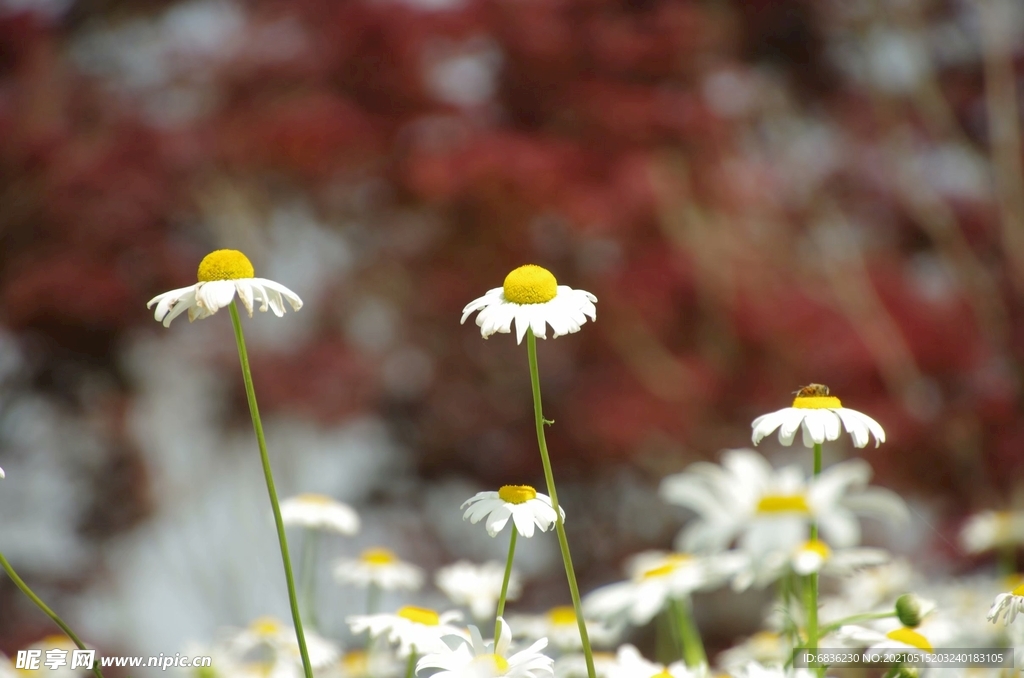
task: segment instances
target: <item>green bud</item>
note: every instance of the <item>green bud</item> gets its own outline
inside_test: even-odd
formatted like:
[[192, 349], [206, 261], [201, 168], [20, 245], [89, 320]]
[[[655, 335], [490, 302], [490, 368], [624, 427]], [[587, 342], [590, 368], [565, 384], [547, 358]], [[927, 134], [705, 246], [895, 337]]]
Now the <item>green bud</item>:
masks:
[[897, 600], [895, 606], [896, 615], [901, 623], [908, 628], [914, 628], [920, 625], [924, 617], [932, 611], [935, 607], [934, 603], [924, 600], [912, 593], [908, 593], [900, 596]]

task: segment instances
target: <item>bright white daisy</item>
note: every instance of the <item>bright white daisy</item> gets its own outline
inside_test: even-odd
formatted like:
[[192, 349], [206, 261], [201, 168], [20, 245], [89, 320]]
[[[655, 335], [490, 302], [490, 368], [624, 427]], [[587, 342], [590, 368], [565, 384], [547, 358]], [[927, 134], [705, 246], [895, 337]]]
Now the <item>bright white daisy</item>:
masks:
[[883, 549], [871, 548], [851, 548], [832, 550], [823, 540], [808, 540], [791, 552], [773, 551], [758, 557], [746, 556], [744, 566], [737, 574], [732, 583], [735, 590], [741, 591], [752, 586], [763, 588], [792, 572], [802, 576], [817, 573], [833, 576], [844, 577], [863, 568], [879, 565], [890, 560], [890, 554]]
[[354, 635], [369, 632], [370, 638], [385, 637], [389, 643], [398, 643], [397, 654], [402, 657], [407, 657], [413, 652], [420, 654], [438, 652], [447, 647], [441, 637], [451, 635], [466, 637], [466, 632], [462, 629], [452, 625], [451, 622], [460, 620], [462, 616], [461, 612], [452, 610], [441, 614], [433, 610], [414, 606], [404, 606], [393, 614], [356, 615], [345, 619]]
[[[544, 532], [556, 523], [556, 515], [548, 496], [537, 492], [533, 487], [524, 485], [507, 485], [501, 487], [498, 492], [490, 491], [480, 492], [463, 503], [461, 508], [465, 509], [464, 518], [475, 524], [486, 517], [485, 525], [489, 535], [495, 537], [502, 530], [511, 518], [520, 535], [528, 538], [533, 536], [535, 526]], [[563, 522], [566, 513], [560, 508]]]
[[147, 303], [147, 308], [157, 305], [153, 316], [167, 328], [176, 317], [187, 311], [190, 322], [211, 316], [232, 302], [236, 293], [251, 318], [254, 308], [254, 302], [260, 302], [260, 312], [270, 309], [280, 318], [286, 311], [284, 300], [297, 312], [302, 306], [302, 301], [293, 291], [274, 281], [254, 277], [254, 268], [246, 256], [238, 250], [224, 250], [212, 251], [199, 264], [197, 284], [173, 290], [156, 296]]
[[1018, 614], [1024, 610], [1024, 584], [1021, 584], [1009, 591], [1001, 593], [997, 595], [993, 604], [988, 613], [987, 619], [995, 624], [1001, 616], [1006, 624], [1010, 624], [1014, 622]]
[[620, 647], [616, 654], [616, 661], [608, 670], [608, 678], [705, 678], [708, 673], [706, 666], [688, 668], [681, 660], [668, 665], [665, 665], [649, 661], [642, 656], [635, 646], [627, 644]]
[[721, 466], [705, 462], [693, 463], [686, 471], [664, 478], [659, 492], [666, 501], [692, 509], [698, 516], [677, 536], [677, 549], [696, 552], [716, 552], [724, 550], [735, 540], [741, 549], [755, 556], [775, 551], [791, 552], [805, 541], [811, 523], [816, 521], [823, 539], [837, 548], [855, 547], [860, 539], [859, 515], [890, 521], [907, 521], [910, 515], [901, 498], [887, 489], [866, 486], [872, 472], [867, 462], [857, 459], [834, 464], [816, 477], [808, 478], [800, 466], [792, 465], [776, 470], [761, 456], [752, 450], [739, 449], [724, 451]]
[[596, 298], [592, 293], [558, 284], [553, 274], [548, 270], [536, 265], [524, 265], [507, 274], [502, 287], [491, 289], [483, 296], [471, 302], [464, 308], [461, 324], [473, 313], [479, 311], [476, 322], [484, 339], [495, 333], [509, 333], [514, 320], [517, 334], [517, 343], [521, 343], [528, 329], [532, 328], [534, 336], [542, 339], [546, 338], [546, 326], [550, 324], [555, 338], [578, 331], [588, 318], [596, 321]]
[[335, 580], [340, 583], [363, 587], [376, 586], [383, 590], [403, 590], [414, 591], [419, 589], [424, 581], [424, 571], [416, 565], [400, 560], [396, 554], [389, 549], [377, 547], [364, 550], [358, 559], [342, 558], [335, 561], [333, 572]]
[[601, 587], [588, 594], [583, 601], [583, 610], [587, 619], [594, 618], [615, 625], [625, 622], [637, 626], [644, 626], [673, 600], [686, 601], [692, 592], [716, 586], [731, 577], [745, 561], [737, 554], [725, 554], [698, 556], [685, 553], [669, 553], [657, 551], [648, 551], [634, 556], [626, 566], [630, 579]]
[[442, 643], [440, 649], [424, 656], [416, 663], [416, 675], [429, 673], [431, 669], [438, 670], [432, 676], [439, 678], [542, 678], [553, 676], [553, 660], [540, 652], [548, 645], [545, 639], [539, 640], [526, 649], [509, 655], [512, 634], [507, 623], [499, 616], [498, 623], [501, 629], [499, 637], [496, 641], [485, 642], [478, 628], [474, 626], [469, 626], [469, 637], [462, 636], [452, 639], [454, 648]]
[[[576, 615], [573, 606], [558, 606], [538, 615], [517, 615], [509, 617], [509, 623], [515, 630], [514, 637], [532, 640], [547, 638], [553, 647], [564, 652], [574, 652], [582, 649], [582, 642]], [[607, 647], [617, 642], [621, 631], [597, 620], [587, 619], [586, 624], [589, 640], [593, 646]]]
[[[284, 678], [298, 678], [304, 675], [302, 658], [293, 628], [272, 617], [266, 616], [255, 620], [247, 628], [231, 633], [224, 642], [228, 663], [237, 668], [241, 675], [263, 675]], [[320, 636], [307, 628], [304, 633], [310, 662], [314, 669], [322, 669], [336, 662], [340, 655], [339, 648], [332, 642]]]
[[[480, 565], [463, 560], [442, 568], [435, 573], [435, 583], [455, 604], [467, 606], [475, 619], [482, 620], [493, 616], [496, 611], [504, 578], [505, 565], [494, 560]], [[515, 600], [521, 593], [522, 584], [518, 575], [514, 569], [510, 575], [506, 599]]]
[[299, 526], [309, 529], [329, 531], [351, 536], [360, 530], [360, 520], [356, 512], [348, 505], [321, 494], [306, 493], [289, 498], [281, 502], [280, 507], [283, 521], [286, 526]]
[[856, 447], [862, 448], [867, 445], [871, 434], [875, 437], [877, 447], [886, 440], [884, 430], [874, 419], [858, 411], [842, 407], [840, 399], [829, 395], [828, 387], [818, 384], [811, 384], [798, 392], [792, 406], [756, 418], [752, 424], [752, 439], [755, 446], [766, 436], [779, 429], [779, 442], [787, 446], [791, 445], [798, 430], [802, 431], [803, 444], [807, 447], [838, 439], [843, 426], [851, 435]]
[[961, 543], [969, 553], [978, 553], [1001, 547], [1024, 544], [1024, 512], [1012, 511], [983, 511], [971, 516], [965, 523], [960, 533]]

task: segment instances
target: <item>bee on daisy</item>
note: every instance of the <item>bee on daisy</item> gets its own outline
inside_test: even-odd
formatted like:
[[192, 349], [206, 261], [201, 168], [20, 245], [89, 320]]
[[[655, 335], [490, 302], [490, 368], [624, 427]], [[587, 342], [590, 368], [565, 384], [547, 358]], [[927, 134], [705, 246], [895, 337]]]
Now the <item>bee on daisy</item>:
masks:
[[843, 426], [852, 437], [855, 447], [862, 448], [866, 446], [871, 436], [875, 437], [876, 447], [886, 440], [884, 430], [874, 419], [858, 411], [843, 407], [839, 398], [830, 395], [828, 387], [820, 384], [811, 384], [798, 390], [792, 406], [756, 418], [752, 424], [752, 439], [755, 446], [765, 437], [777, 430], [780, 443], [789, 447], [793, 442], [797, 431], [801, 431], [803, 444], [808, 448], [838, 439]]

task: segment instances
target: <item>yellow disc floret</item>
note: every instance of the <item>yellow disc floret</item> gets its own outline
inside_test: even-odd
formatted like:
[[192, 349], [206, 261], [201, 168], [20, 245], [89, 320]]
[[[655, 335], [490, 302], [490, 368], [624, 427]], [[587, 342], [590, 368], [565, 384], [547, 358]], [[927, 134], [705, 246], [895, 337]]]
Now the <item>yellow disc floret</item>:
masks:
[[305, 493], [297, 496], [296, 499], [298, 499], [305, 503], [320, 505], [329, 505], [334, 503], [334, 500], [327, 496], [322, 494], [312, 493]]
[[1024, 597], [1024, 582], [1011, 590], [1011, 594], [1015, 596], [1020, 596]]
[[384, 565], [393, 563], [398, 560], [397, 556], [391, 551], [385, 548], [378, 548], [365, 549], [360, 556], [360, 560], [365, 563], [373, 565]]
[[521, 504], [536, 498], [537, 492], [533, 487], [525, 485], [507, 485], [501, 487], [498, 492], [499, 498], [503, 501], [513, 504]]
[[809, 514], [811, 512], [804, 496], [799, 494], [793, 495], [766, 495], [758, 502], [757, 509], [757, 513], [788, 513], [793, 512]]
[[519, 267], [508, 274], [504, 280], [503, 289], [505, 299], [510, 302], [518, 304], [535, 304], [544, 303], [554, 299], [557, 294], [557, 283], [553, 274], [545, 268], [532, 264]]
[[801, 550], [815, 553], [819, 555], [823, 560], [827, 560], [830, 556], [831, 550], [825, 542], [818, 539], [806, 541], [801, 548]]
[[909, 628], [904, 627], [888, 632], [886, 635], [889, 639], [906, 644], [927, 652], [933, 652], [933, 648], [929, 641], [921, 634]]
[[574, 608], [570, 606], [559, 606], [551, 609], [547, 612], [548, 621], [553, 625], [573, 625], [577, 623], [577, 619]]
[[503, 657], [497, 654], [484, 654], [476, 656], [473, 660], [473, 664], [477, 666], [486, 665], [491, 665], [487, 668], [493, 668], [496, 675], [500, 675], [506, 673], [509, 668], [508, 661]]
[[837, 409], [842, 407], [840, 399], [833, 396], [817, 396], [803, 397], [799, 396], [794, 399], [792, 407], [804, 409]]
[[206, 282], [250, 278], [254, 278], [254, 267], [246, 256], [238, 250], [221, 249], [210, 253], [201, 262], [198, 269], [198, 282]]
[[398, 616], [418, 624], [429, 626], [438, 626], [440, 622], [438, 613], [429, 609], [413, 606], [404, 606], [398, 610], [397, 615]]
[[250, 630], [259, 636], [273, 636], [281, 632], [282, 627], [279, 621], [273, 617], [265, 616], [257, 619], [250, 624]]

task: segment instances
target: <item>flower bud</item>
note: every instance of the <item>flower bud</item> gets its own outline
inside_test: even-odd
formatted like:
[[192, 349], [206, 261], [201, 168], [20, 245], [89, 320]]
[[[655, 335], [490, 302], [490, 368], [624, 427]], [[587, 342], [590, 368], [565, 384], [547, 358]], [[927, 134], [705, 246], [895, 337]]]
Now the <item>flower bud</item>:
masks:
[[900, 596], [897, 600], [895, 606], [896, 613], [899, 620], [905, 627], [914, 628], [921, 624], [923, 618], [935, 608], [935, 603], [925, 600], [912, 593], [908, 593]]

